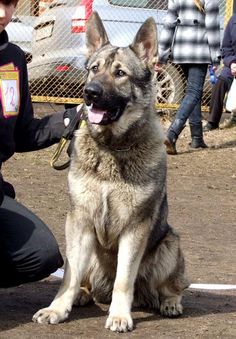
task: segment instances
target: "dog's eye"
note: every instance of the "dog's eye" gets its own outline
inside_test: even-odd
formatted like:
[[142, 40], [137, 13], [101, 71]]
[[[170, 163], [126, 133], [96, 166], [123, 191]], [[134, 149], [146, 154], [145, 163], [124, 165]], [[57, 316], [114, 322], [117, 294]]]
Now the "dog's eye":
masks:
[[122, 77], [126, 75], [126, 74], [123, 70], [119, 69], [118, 71], [117, 69], [116, 76], [118, 77]]
[[95, 65], [94, 66], [93, 65], [91, 69], [95, 74], [98, 70], [98, 67], [99, 66]]

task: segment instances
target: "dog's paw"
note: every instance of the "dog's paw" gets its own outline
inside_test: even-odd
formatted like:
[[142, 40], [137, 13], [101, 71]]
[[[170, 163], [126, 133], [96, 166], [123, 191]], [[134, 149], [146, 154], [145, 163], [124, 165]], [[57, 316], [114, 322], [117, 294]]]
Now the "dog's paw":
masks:
[[69, 312], [70, 311], [63, 312], [57, 311], [59, 310], [52, 309], [48, 307], [48, 308], [41, 309], [37, 312], [34, 315], [32, 319], [33, 321], [41, 324], [58, 324], [58, 323], [63, 321], [68, 318]]
[[74, 306], [83, 306], [88, 304], [92, 304], [94, 301], [93, 302], [93, 297], [90, 291], [86, 288], [81, 287], [78, 295], [74, 302]]
[[109, 329], [114, 332], [123, 332], [132, 331], [133, 329], [133, 322], [131, 317], [130, 314], [126, 314], [124, 315], [110, 315], [107, 319], [105, 326], [105, 328]]
[[183, 312], [183, 308], [179, 300], [179, 297], [169, 297], [162, 301], [161, 305], [160, 306], [160, 312], [163, 316], [170, 317], [175, 317], [180, 316]]

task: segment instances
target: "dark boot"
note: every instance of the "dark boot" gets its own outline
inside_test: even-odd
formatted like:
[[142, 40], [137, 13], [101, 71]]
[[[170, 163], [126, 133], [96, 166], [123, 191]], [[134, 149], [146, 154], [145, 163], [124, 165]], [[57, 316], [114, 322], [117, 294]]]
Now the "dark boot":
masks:
[[235, 127], [236, 125], [236, 113], [235, 112], [231, 113], [231, 114], [230, 118], [225, 120], [220, 126], [220, 129], [231, 128]]
[[208, 132], [219, 128], [219, 124], [211, 122], [207, 122], [207, 123], [203, 128], [203, 132]]
[[176, 146], [176, 142], [180, 133], [184, 129], [185, 125], [183, 121], [184, 120], [176, 119], [175, 119], [170, 126], [167, 132], [166, 141], [165, 139], [166, 150], [167, 154], [173, 155], [177, 154]]
[[195, 125], [190, 124], [190, 129], [192, 141], [190, 145], [192, 149], [193, 148], [206, 148], [208, 147], [205, 143], [203, 139], [203, 134], [202, 123]]

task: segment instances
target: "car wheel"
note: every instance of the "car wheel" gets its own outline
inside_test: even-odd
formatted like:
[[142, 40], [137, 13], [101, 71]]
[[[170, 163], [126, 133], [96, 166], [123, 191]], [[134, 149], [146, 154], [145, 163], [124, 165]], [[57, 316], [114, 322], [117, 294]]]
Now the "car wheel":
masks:
[[170, 63], [167, 67], [163, 67], [159, 73], [158, 72], [154, 80], [156, 88], [156, 102], [162, 104], [178, 104], [181, 100], [183, 98], [185, 86], [185, 78], [180, 68]]

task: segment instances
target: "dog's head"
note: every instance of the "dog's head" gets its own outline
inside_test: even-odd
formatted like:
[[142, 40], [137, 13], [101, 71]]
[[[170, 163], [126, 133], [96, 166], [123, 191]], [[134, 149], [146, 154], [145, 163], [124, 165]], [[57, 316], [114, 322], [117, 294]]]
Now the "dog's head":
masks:
[[[153, 94], [152, 83], [153, 65], [156, 59], [157, 51], [157, 32], [155, 22], [153, 18], [147, 19], [142, 25], [136, 35], [132, 44], [126, 48], [112, 46], [109, 41], [108, 37], [102, 22], [98, 14], [93, 12], [87, 24], [86, 36], [88, 56], [87, 65], [88, 74], [84, 90], [84, 99], [87, 109], [89, 123], [93, 125], [108, 126], [120, 120], [123, 115], [131, 115], [130, 113], [138, 115], [138, 111], [143, 111], [153, 104]], [[128, 120], [132, 125], [132, 121], [138, 118], [130, 116]]]

